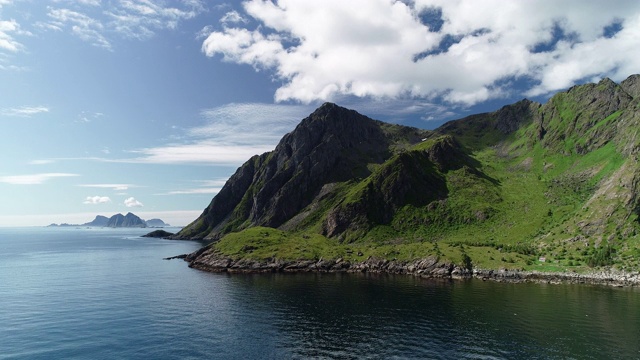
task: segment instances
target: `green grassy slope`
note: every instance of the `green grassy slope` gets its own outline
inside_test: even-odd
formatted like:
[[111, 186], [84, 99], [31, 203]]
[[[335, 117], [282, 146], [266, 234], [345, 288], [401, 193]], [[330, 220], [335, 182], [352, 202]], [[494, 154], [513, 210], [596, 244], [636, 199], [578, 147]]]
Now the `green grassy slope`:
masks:
[[481, 114], [445, 125], [424, 141], [401, 143], [390, 158], [381, 164], [369, 164], [370, 173], [363, 177], [325, 185], [313, 201], [298, 216], [278, 229], [255, 227], [229, 234], [211, 245], [229, 257], [298, 259], [341, 258], [355, 262], [371, 256], [390, 259], [411, 260], [433, 255], [460, 264], [468, 257], [479, 268], [512, 268], [547, 271], [583, 271], [600, 266], [613, 266], [626, 270], [640, 270], [639, 194], [640, 172], [637, 162], [638, 101], [622, 90], [619, 85], [606, 79], [597, 84], [582, 85], [555, 96], [545, 105], [524, 101], [490, 114]]

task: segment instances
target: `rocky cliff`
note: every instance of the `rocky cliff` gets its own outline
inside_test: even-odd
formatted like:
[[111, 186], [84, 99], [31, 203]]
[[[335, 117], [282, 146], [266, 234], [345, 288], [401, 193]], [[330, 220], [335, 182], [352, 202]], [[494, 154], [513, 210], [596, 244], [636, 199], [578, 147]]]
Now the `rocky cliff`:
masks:
[[295, 228], [310, 212], [309, 206], [316, 203], [324, 197], [335, 196], [336, 185], [371, 175], [372, 169], [382, 164], [404, 147], [413, 146], [429, 135], [428, 131], [388, 124], [370, 119], [355, 112], [327, 102], [299, 124], [293, 132], [284, 136], [273, 152], [253, 157], [237, 170], [198, 219], [186, 227], [178, 234], [179, 238], [200, 238], [217, 239], [227, 233], [254, 226], [281, 227]]
[[624, 269], [639, 266], [640, 168], [636, 162], [640, 145], [640, 77], [635, 75], [618, 84], [606, 78], [598, 83], [580, 85], [557, 94], [543, 105], [526, 99], [490, 113], [478, 114], [448, 123], [433, 131], [429, 131], [383, 123], [330, 103], [321, 106], [281, 140], [274, 151], [253, 157], [236, 171], [199, 218], [174, 236], [178, 239], [208, 239], [218, 241], [210, 247], [218, 255], [239, 259], [317, 259], [324, 256], [362, 261], [362, 256], [412, 261], [420, 257], [434, 256], [458, 263], [472, 263], [489, 267], [538, 266], [572, 267], [616, 265]]

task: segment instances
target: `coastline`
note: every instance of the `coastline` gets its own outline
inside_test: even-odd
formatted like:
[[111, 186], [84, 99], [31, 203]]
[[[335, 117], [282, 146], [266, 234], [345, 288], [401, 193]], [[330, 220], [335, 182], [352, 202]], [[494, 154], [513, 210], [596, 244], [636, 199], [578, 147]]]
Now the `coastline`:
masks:
[[629, 287], [640, 286], [640, 272], [631, 273], [614, 270], [603, 270], [586, 273], [562, 272], [546, 272], [506, 269], [480, 269], [476, 268], [468, 269], [449, 262], [442, 262], [433, 257], [409, 261], [386, 260], [372, 257], [360, 262], [351, 262], [343, 259], [295, 260], [269, 259], [264, 260], [242, 259], [233, 259], [206, 248], [202, 248], [198, 251], [181, 257], [189, 263], [189, 267], [209, 272], [248, 273], [284, 272], [348, 272], [355, 273], [359, 272], [401, 274], [429, 278], [452, 279], [466, 279], [475, 278], [487, 281], [518, 283], [528, 282], [554, 284], [580, 284], [603, 285], [622, 287]]

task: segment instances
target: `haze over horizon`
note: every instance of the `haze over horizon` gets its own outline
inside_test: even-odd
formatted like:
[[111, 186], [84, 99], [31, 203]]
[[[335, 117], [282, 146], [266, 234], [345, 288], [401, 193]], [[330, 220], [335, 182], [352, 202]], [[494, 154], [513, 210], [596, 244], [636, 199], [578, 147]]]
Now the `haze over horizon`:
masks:
[[4, 135], [0, 148], [5, 157], [0, 174], [0, 226], [43, 226], [52, 223], [85, 223], [100, 215], [132, 212], [145, 219], [159, 218], [173, 225], [185, 225], [199, 215], [235, 169], [250, 157], [273, 149], [281, 137], [323, 102], [330, 101], [379, 120], [430, 129], [445, 122], [479, 112], [492, 111], [526, 97], [543, 103], [554, 93], [585, 82], [596, 82], [607, 76], [618, 83], [640, 69], [640, 3], [632, 1], [575, 1], [553, 2], [356, 0], [352, 1], [236, 1], [213, 3], [197, 0], [171, 1], [125, 0], [54, 0], [43, 2], [0, 0], [0, 118]]

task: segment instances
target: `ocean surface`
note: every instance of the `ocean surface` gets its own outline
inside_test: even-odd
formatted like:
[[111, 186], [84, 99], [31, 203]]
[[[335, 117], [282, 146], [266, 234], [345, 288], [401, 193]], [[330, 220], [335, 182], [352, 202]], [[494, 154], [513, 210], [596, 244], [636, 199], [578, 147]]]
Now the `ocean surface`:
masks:
[[351, 274], [283, 274], [241, 275], [213, 274], [191, 269], [181, 260], [162, 260], [166, 257], [195, 251], [201, 243], [142, 238], [147, 229], [4, 228], [0, 230], [0, 359], [286, 359], [290, 358], [345, 359], [640, 359], [640, 289], [569, 285], [511, 284], [479, 281], [435, 281], [406, 276]]

